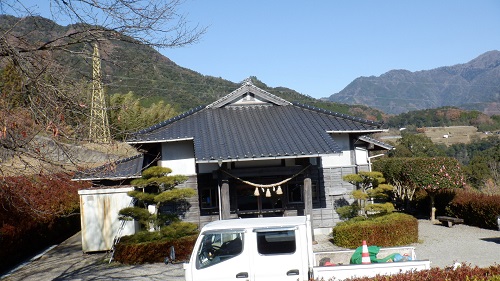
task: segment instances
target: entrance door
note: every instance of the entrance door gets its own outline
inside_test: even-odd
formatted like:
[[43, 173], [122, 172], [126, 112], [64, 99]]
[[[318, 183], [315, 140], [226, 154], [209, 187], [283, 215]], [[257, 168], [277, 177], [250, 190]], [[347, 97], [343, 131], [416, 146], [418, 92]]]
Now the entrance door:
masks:
[[[239, 217], [254, 217], [277, 216], [281, 216], [283, 212], [283, 194], [276, 194], [276, 188], [267, 189], [265, 188], [258, 188], [258, 195], [256, 195], [256, 187], [247, 184], [241, 183], [235, 183], [236, 189], [236, 208], [237, 208]], [[266, 181], [272, 182], [276, 181], [276, 179], [268, 180]], [[256, 181], [248, 180], [254, 182]]]
[[254, 190], [250, 186], [242, 184], [238, 184], [236, 187], [236, 201], [238, 213], [238, 217], [258, 217], [259, 209], [260, 202], [258, 196], [254, 196]]

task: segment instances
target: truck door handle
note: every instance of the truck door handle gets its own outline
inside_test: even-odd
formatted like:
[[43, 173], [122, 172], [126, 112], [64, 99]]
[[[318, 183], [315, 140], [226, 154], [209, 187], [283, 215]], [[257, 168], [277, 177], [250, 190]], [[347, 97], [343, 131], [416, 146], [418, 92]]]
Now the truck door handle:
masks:
[[248, 278], [248, 273], [246, 272], [241, 272], [237, 274], [236, 277], [237, 278]]
[[287, 273], [287, 276], [299, 275], [299, 270], [297, 269], [291, 269], [293, 270], [289, 270]]

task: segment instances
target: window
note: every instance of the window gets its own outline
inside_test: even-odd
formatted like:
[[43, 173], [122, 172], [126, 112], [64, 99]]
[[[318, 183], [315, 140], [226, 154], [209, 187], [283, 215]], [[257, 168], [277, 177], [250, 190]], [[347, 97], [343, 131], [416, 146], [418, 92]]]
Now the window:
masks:
[[201, 215], [210, 215], [214, 213], [218, 213], [218, 188], [217, 181], [212, 178], [212, 174], [198, 174], [198, 191], [200, 211]]
[[295, 230], [279, 230], [275, 231], [257, 232], [257, 246], [259, 254], [265, 255], [282, 254], [290, 254], [296, 252], [296, 245]]
[[200, 191], [200, 198], [201, 208], [203, 209], [216, 208], [217, 206], [217, 189], [213, 188], [205, 188]]
[[319, 196], [318, 187], [316, 183], [316, 182], [313, 181], [311, 185], [312, 199], [313, 201], [317, 201], [319, 200]]
[[232, 258], [240, 254], [243, 250], [243, 232], [219, 232], [217, 233], [210, 233], [204, 234], [203, 238], [197, 253], [196, 268], [199, 269], [206, 268]]

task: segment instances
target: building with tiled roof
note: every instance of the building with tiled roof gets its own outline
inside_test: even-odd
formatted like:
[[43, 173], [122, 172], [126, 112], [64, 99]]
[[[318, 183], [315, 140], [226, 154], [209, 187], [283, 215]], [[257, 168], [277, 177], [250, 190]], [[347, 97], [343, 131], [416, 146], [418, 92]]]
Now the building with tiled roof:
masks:
[[341, 180], [342, 176], [370, 169], [370, 150], [391, 150], [391, 146], [371, 138], [371, 134], [384, 131], [382, 124], [297, 103], [292, 103], [256, 87], [249, 81], [245, 81], [241, 87], [211, 104], [197, 108], [134, 134], [126, 141], [144, 154], [78, 174], [76, 179], [110, 183], [123, 183], [125, 179], [140, 178], [140, 171], [151, 165], [159, 165], [172, 169], [172, 173], [186, 175], [190, 178], [182, 187], [196, 189], [198, 196], [189, 201], [189, 207], [183, 214], [184, 220], [197, 223], [201, 226], [212, 220], [246, 217], [312, 215], [314, 228], [330, 228], [339, 221], [335, 208], [350, 199], [351, 185]]

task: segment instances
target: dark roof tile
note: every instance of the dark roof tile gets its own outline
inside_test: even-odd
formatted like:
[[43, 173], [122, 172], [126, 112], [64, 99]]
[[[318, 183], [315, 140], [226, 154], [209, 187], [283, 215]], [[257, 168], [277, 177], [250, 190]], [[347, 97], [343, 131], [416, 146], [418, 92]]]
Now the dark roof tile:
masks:
[[75, 180], [83, 180], [112, 179], [140, 178], [144, 164], [144, 155], [140, 154], [135, 156], [123, 159], [110, 163], [92, 169], [84, 170], [86, 171], [77, 172], [73, 178]]
[[160, 126], [155, 126], [139, 132], [127, 141], [131, 143], [148, 142], [152, 140], [164, 141], [190, 138], [194, 139], [195, 157], [198, 162], [224, 160], [242, 158], [254, 158], [311, 155], [341, 153], [339, 146], [326, 132], [381, 131], [379, 123], [339, 114], [308, 106], [293, 104], [295, 105], [273, 105], [233, 106], [217, 108], [208, 107], [191, 111], [188, 115], [183, 113], [182, 118], [175, 118], [165, 122]]

